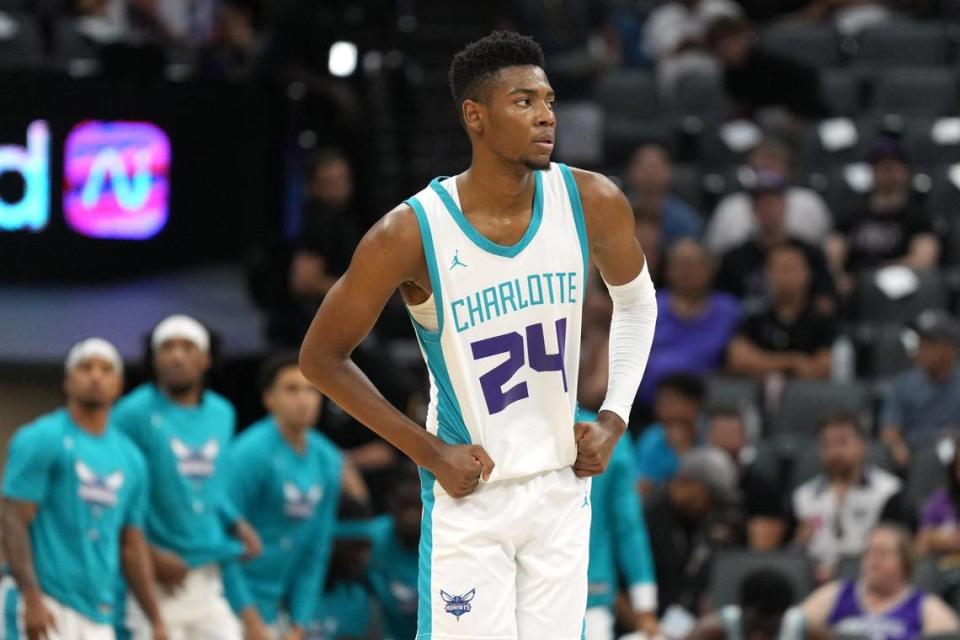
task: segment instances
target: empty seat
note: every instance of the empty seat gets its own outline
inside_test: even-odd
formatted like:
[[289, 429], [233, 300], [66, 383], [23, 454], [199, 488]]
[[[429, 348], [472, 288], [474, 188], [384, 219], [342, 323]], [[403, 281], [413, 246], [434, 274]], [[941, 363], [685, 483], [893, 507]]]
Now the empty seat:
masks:
[[760, 43], [768, 50], [817, 67], [837, 66], [841, 63], [838, 35], [831, 26], [796, 23], [784, 23], [767, 29], [761, 34]]
[[798, 552], [787, 552], [723, 551], [716, 555], [711, 570], [710, 584], [708, 592], [711, 606], [717, 608], [738, 603], [740, 584], [749, 574], [761, 569], [773, 569], [779, 571], [790, 583], [793, 589], [795, 599], [799, 601], [811, 591], [813, 583], [810, 561], [805, 554]]
[[760, 384], [753, 378], [715, 375], [707, 378], [706, 383], [706, 404], [708, 408], [725, 407], [738, 407], [757, 406], [760, 401]]
[[889, 378], [909, 369], [914, 365], [906, 341], [907, 337], [905, 328], [898, 324], [893, 325], [884, 325], [872, 333], [869, 374], [877, 378]]
[[773, 436], [779, 440], [796, 442], [800, 440], [808, 441], [814, 437], [821, 421], [830, 414], [840, 410], [850, 412], [862, 417], [866, 421], [869, 402], [869, 395], [865, 386], [857, 383], [840, 384], [825, 380], [792, 380], [785, 386], [773, 423]]
[[946, 115], [952, 113], [956, 104], [957, 83], [953, 71], [948, 68], [899, 68], [885, 71], [877, 78], [871, 108], [878, 113], [912, 115]]
[[888, 324], [905, 324], [911, 322], [923, 311], [930, 308], [946, 308], [946, 296], [939, 273], [935, 271], [914, 272], [917, 277], [917, 289], [911, 293], [893, 300], [878, 286], [876, 276], [877, 272], [869, 271], [859, 275], [855, 298], [856, 314], [861, 323], [873, 325]]
[[861, 67], [939, 65], [948, 63], [949, 44], [945, 30], [941, 25], [934, 23], [896, 21], [865, 29], [857, 41], [855, 63]]
[[699, 167], [693, 164], [675, 164], [672, 168], [672, 182], [671, 189], [675, 195], [703, 215], [703, 208], [704, 204], [702, 175]]
[[825, 69], [820, 71], [820, 82], [821, 98], [829, 109], [831, 114], [837, 116], [847, 116], [854, 115], [860, 108], [860, 89], [859, 80], [855, 75], [844, 69]]
[[653, 77], [649, 72], [636, 70], [619, 70], [605, 75], [598, 81], [594, 91], [594, 98], [600, 105], [608, 118], [622, 118], [637, 120], [656, 118], [659, 114], [656, 87]]
[[920, 514], [928, 498], [937, 490], [946, 485], [948, 477], [948, 466], [943, 463], [938, 454], [936, 445], [931, 445], [914, 452], [908, 471], [906, 489], [906, 495], [909, 502]]
[[680, 79], [677, 83], [671, 107], [673, 112], [681, 116], [694, 116], [706, 121], [715, 122], [721, 120], [729, 110], [729, 103], [727, 95], [719, 76], [696, 74], [691, 74]]

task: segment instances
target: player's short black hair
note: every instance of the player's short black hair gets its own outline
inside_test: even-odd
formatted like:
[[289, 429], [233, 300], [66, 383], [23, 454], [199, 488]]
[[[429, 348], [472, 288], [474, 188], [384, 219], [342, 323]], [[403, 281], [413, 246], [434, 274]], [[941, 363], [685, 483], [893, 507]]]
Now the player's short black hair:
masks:
[[703, 381], [700, 377], [684, 373], [676, 373], [665, 377], [660, 381], [656, 388], [656, 393], [659, 394], [665, 391], [671, 391], [693, 402], [702, 403], [705, 397], [705, 386]]
[[299, 358], [297, 352], [290, 350], [285, 350], [268, 356], [261, 365], [257, 381], [259, 390], [264, 392], [271, 388], [282, 371], [290, 367], [299, 367]]
[[454, 101], [459, 115], [461, 105], [465, 99], [480, 99], [486, 83], [501, 69], [513, 66], [525, 66], [530, 65], [544, 67], [544, 56], [541, 47], [533, 38], [513, 32], [497, 30], [468, 45], [454, 56], [449, 71], [449, 80]]

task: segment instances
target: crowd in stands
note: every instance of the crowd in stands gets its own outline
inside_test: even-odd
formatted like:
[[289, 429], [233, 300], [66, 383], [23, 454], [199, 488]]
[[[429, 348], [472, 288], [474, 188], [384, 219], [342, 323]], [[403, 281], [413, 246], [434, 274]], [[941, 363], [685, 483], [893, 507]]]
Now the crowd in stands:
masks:
[[[504, 22], [540, 39], [559, 98], [558, 159], [603, 171], [618, 180], [634, 208], [637, 234], [658, 287], [659, 314], [649, 365], [610, 478], [594, 482], [594, 549], [587, 637], [610, 638], [594, 628], [692, 638], [850, 637], [897, 640], [960, 630], [960, 445], [960, 321], [955, 317], [960, 290], [960, 138], [957, 42], [947, 23], [960, 19], [960, 2], [901, 4], [876, 0], [672, 0], [665, 2], [548, 2], [516, 0], [504, 13]], [[107, 346], [82, 343], [67, 361], [67, 406], [132, 440], [123, 487], [110, 487], [113, 469], [72, 412], [52, 414], [23, 429], [12, 442], [5, 476], [4, 545], [32, 625], [74, 624], [62, 609], [74, 609], [101, 626], [124, 623], [138, 640], [166, 623], [166, 638], [194, 638], [212, 623], [222, 638], [412, 638], [415, 629], [420, 498], [417, 477], [392, 448], [323, 400], [302, 378], [290, 354], [266, 358], [261, 390], [267, 418], [240, 431], [227, 400], [202, 387], [210, 347], [206, 329], [182, 320], [152, 329], [152, 380], [120, 399], [108, 422], [94, 410], [119, 400], [122, 363]], [[303, 38], [266, 37], [265, 6], [241, 0], [75, 1], [50, 24], [41, 51], [91, 46], [106, 65], [115, 51], [192, 51], [211, 78], [248, 79], [283, 56], [293, 68], [313, 54]], [[269, 339], [279, 349], [296, 347], [320, 301], [344, 269], [372, 214], [358, 208], [350, 161], [338, 150], [320, 149], [307, 165], [301, 220], [283, 257], [269, 311]], [[422, 422], [426, 382], [394, 346], [413, 337], [398, 299], [387, 308], [386, 320], [353, 357], [394, 404]], [[609, 300], [595, 272], [584, 310], [580, 405], [596, 411], [605, 395]], [[63, 525], [43, 514], [76, 508], [77, 496], [98, 514], [70, 524], [91, 549], [103, 535], [117, 556], [68, 574], [50, 568], [73, 557], [41, 534]], [[30, 3], [0, 0], [0, 43], [25, 25]], [[133, 594], [110, 594], [99, 578], [124, 574]], [[37, 575], [24, 574], [23, 539], [29, 530]], [[563, 146], [563, 136], [591, 144]]]

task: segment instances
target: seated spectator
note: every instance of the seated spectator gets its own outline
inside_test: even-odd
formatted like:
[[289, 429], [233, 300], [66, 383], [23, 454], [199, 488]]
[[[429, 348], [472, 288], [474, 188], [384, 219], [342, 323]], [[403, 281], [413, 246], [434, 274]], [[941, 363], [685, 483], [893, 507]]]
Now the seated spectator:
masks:
[[753, 570], [744, 578], [739, 587], [739, 604], [726, 606], [702, 620], [686, 640], [732, 640], [736, 638], [749, 638], [753, 640], [798, 640], [803, 638], [821, 640], [828, 637], [824, 631], [815, 627], [805, 627], [801, 610], [793, 606], [795, 599], [793, 587], [788, 579], [780, 572], [771, 568]]
[[423, 510], [420, 480], [416, 466], [408, 463], [399, 463], [391, 480], [387, 501], [388, 512], [376, 520], [373, 550], [368, 574], [369, 582], [383, 610], [387, 627], [393, 638], [415, 638], [417, 633], [418, 576], [421, 515]]
[[910, 448], [932, 443], [943, 432], [960, 427], [960, 369], [957, 365], [958, 347], [960, 343], [960, 323], [947, 312], [940, 310], [928, 310], [919, 315], [913, 326], [920, 340], [914, 360], [917, 366], [896, 377], [885, 400], [881, 415], [882, 439], [889, 447], [899, 466], [906, 466], [910, 458]]
[[[842, 213], [838, 218], [838, 232], [830, 237], [826, 248], [835, 274], [850, 274], [854, 276], [860, 271], [894, 264], [903, 265], [918, 270], [930, 269], [936, 265], [940, 254], [939, 241], [934, 233], [933, 222], [920, 203], [914, 198], [911, 186], [912, 170], [907, 155], [898, 141], [890, 138], [879, 138], [872, 146], [867, 157], [873, 171], [873, 186], [856, 210]], [[844, 288], [850, 290], [852, 283], [848, 282]]]
[[[747, 156], [746, 166], [756, 174], [771, 173], [780, 176], [789, 186], [785, 186], [785, 225], [789, 235], [816, 246], [824, 242], [833, 225], [831, 213], [821, 196], [811, 189], [805, 187], [790, 185], [792, 152], [787, 145], [773, 138], [769, 138], [760, 142]], [[728, 195], [721, 199], [714, 210], [705, 234], [705, 242], [713, 253], [721, 254], [756, 236], [759, 225], [753, 214], [753, 205], [750, 192], [740, 191]]]
[[819, 76], [817, 70], [798, 60], [765, 50], [762, 46], [758, 45], [756, 35], [748, 22], [738, 17], [724, 16], [711, 23], [706, 36], [709, 48], [721, 60], [725, 90], [737, 105], [737, 115], [750, 118], [760, 109], [772, 107], [785, 108], [791, 116], [812, 119], [825, 117], [829, 112], [821, 98]]
[[920, 526], [916, 541], [916, 552], [922, 556], [960, 553], [960, 447], [958, 442], [954, 440], [954, 454], [951, 462], [947, 469], [947, 482], [928, 498], [923, 508]]
[[835, 581], [821, 587], [806, 599], [802, 606], [804, 618], [810, 624], [827, 626], [833, 633], [869, 638], [873, 640], [913, 640], [922, 636], [941, 633], [955, 633], [960, 627], [955, 613], [937, 596], [927, 594], [912, 585], [913, 559], [909, 532], [897, 525], [881, 524], [868, 533], [860, 568], [860, 578], [856, 581]]
[[669, 252], [666, 272], [667, 288], [661, 288], [658, 294], [658, 316], [651, 353], [638, 394], [639, 401], [649, 405], [660, 380], [672, 373], [681, 372], [700, 375], [716, 371], [722, 366], [727, 346], [741, 319], [741, 312], [739, 302], [728, 294], [713, 292], [711, 288], [714, 271], [714, 259], [705, 248], [692, 240], [686, 239], [676, 243]]
[[657, 491], [646, 504], [645, 514], [657, 578], [659, 608], [662, 613], [672, 607], [678, 607], [697, 617], [704, 609], [703, 597], [706, 590], [712, 556], [719, 550], [742, 544], [742, 522], [735, 508], [738, 498], [736, 488], [736, 472], [728, 457], [721, 452], [706, 447], [683, 454], [676, 476], [669, 481], [663, 491]]
[[371, 559], [372, 540], [375, 534], [376, 525], [371, 509], [365, 504], [347, 496], [342, 496], [339, 507], [336, 539], [333, 549], [324, 591], [321, 597], [318, 618], [321, 629], [321, 637], [327, 640], [355, 640], [384, 637], [384, 618], [381, 607], [372, 594], [365, 578]]
[[73, 7], [76, 18], [74, 25], [75, 31], [91, 42], [101, 45], [106, 45], [125, 41], [129, 36], [128, 9], [126, 0], [74, 0]]
[[138, 27], [141, 36], [166, 46], [185, 47], [197, 47], [205, 45], [213, 32], [216, 14], [217, 0], [130, 0], [128, 4]]
[[647, 144], [637, 149], [632, 158], [626, 174], [626, 190], [636, 215], [646, 214], [659, 219], [662, 231], [660, 244], [662, 249], [667, 250], [680, 238], [697, 238], [701, 235], [703, 223], [701, 215], [681, 199], [670, 192], [672, 175], [671, 159], [665, 148], [655, 144]]
[[902, 484], [899, 478], [866, 462], [867, 444], [866, 439], [853, 415], [838, 413], [825, 419], [819, 427], [818, 440], [823, 471], [794, 490], [792, 497], [793, 517], [797, 525], [795, 541], [817, 563], [816, 576], [819, 583], [827, 581], [833, 574], [836, 564], [844, 557], [856, 556], [863, 552], [868, 532], [881, 520], [893, 518], [904, 519], [900, 495]]
[[752, 213], [758, 229], [752, 237], [723, 255], [716, 282], [717, 288], [754, 303], [763, 299], [769, 294], [769, 282], [766, 276], [766, 264], [770, 249], [791, 240], [806, 254], [811, 271], [813, 296], [817, 307], [822, 311], [826, 312], [832, 309], [835, 291], [824, 253], [815, 247], [797, 240], [786, 226], [786, 184], [779, 175], [769, 172], [758, 172], [756, 183], [751, 187]]
[[740, 7], [730, 0], [673, 0], [660, 5], [650, 12], [644, 27], [643, 37], [645, 49], [649, 57], [655, 61], [660, 95], [668, 101], [672, 98], [675, 88], [683, 78], [695, 75], [717, 76], [719, 72], [718, 62], [705, 48], [705, 34], [710, 23], [718, 17], [726, 15], [741, 15]]
[[731, 373], [763, 378], [773, 373], [802, 378], [827, 378], [831, 371], [831, 348], [836, 336], [835, 320], [816, 311], [810, 296], [811, 272], [803, 246], [795, 241], [772, 248], [767, 257], [767, 274], [772, 300], [768, 309], [747, 316], [730, 345], [728, 353], [728, 366]]
[[657, 388], [654, 401], [654, 413], [657, 423], [648, 427], [639, 439], [637, 446], [637, 470], [641, 494], [645, 497], [650, 495], [653, 489], [669, 480], [676, 473], [680, 456], [693, 448], [696, 442], [697, 426], [705, 391], [703, 383], [699, 378], [684, 374], [674, 374], [661, 380]]
[[738, 488], [742, 497], [748, 543], [751, 548], [762, 551], [777, 549], [783, 541], [787, 527], [787, 518], [775, 467], [767, 468], [756, 457], [756, 450], [750, 443], [742, 413], [735, 409], [717, 409], [709, 415], [706, 444], [726, 453], [735, 464], [738, 474]]

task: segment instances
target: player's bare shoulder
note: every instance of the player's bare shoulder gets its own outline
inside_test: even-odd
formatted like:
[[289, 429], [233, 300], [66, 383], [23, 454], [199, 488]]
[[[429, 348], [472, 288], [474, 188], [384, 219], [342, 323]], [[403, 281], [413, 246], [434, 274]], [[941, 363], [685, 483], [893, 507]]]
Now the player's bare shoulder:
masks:
[[402, 203], [393, 208], [377, 221], [367, 232], [359, 243], [350, 266], [350, 270], [397, 285], [411, 282], [420, 285], [429, 282], [419, 226], [413, 209], [408, 205]]
[[619, 187], [608, 177], [599, 173], [571, 167], [571, 171], [577, 184], [588, 232], [593, 244], [609, 233], [617, 233], [633, 228], [633, 220], [632, 209], [626, 197]]

